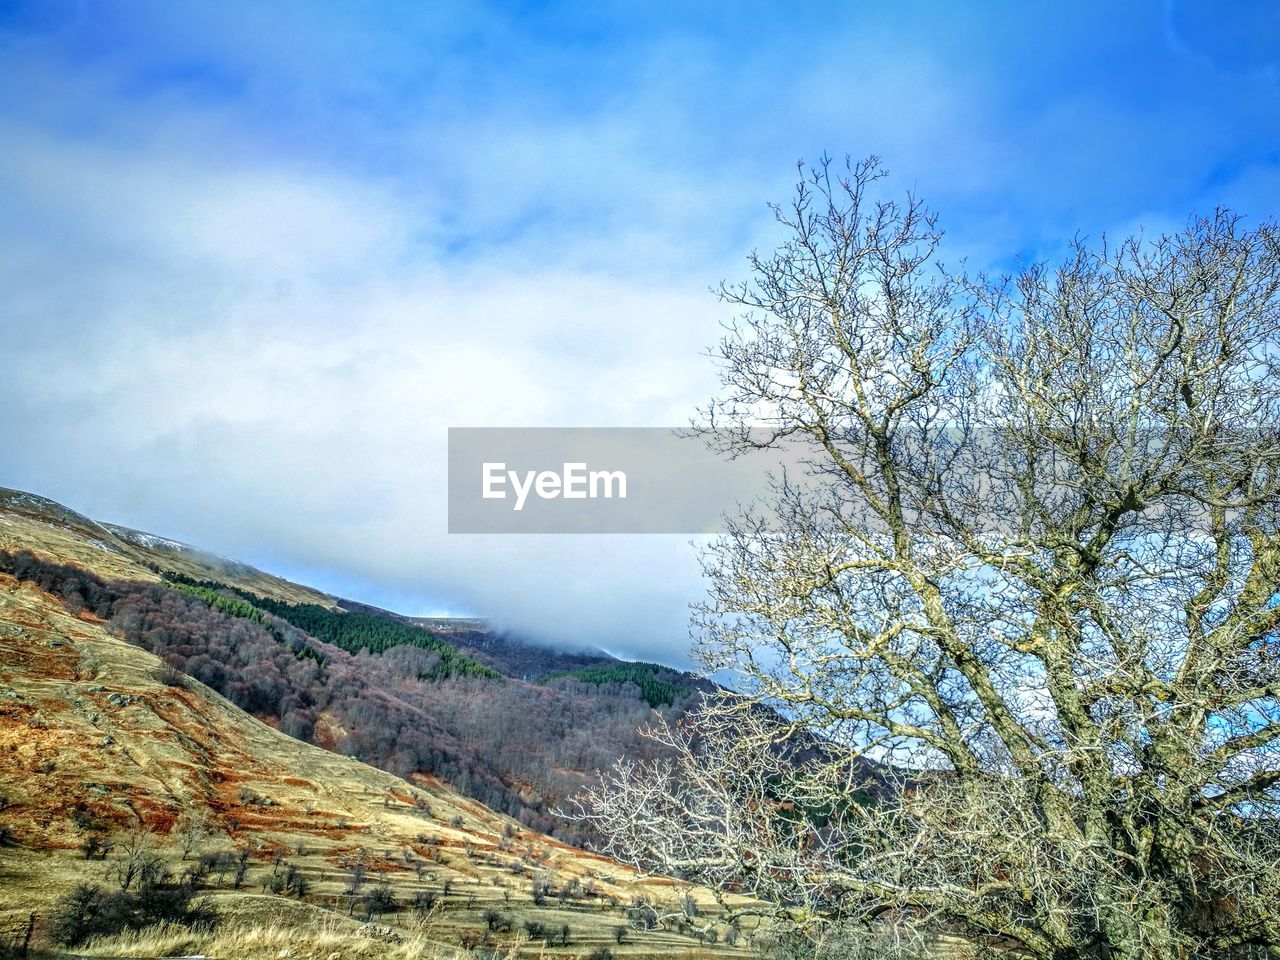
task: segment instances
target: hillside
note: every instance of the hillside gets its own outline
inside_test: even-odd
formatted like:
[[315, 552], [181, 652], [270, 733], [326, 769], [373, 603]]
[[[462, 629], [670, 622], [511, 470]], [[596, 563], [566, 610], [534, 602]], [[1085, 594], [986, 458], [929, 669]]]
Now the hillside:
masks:
[[[632, 903], [639, 899], [670, 906], [679, 892], [673, 881], [635, 882], [616, 864], [532, 832], [422, 774], [401, 778], [285, 735], [116, 634], [99, 614], [105, 595], [57, 596], [31, 580], [0, 573], [0, 841], [0, 942], [19, 938], [33, 913], [37, 939], [47, 932], [51, 906], [80, 882], [115, 887], [130, 856], [140, 850], [176, 877], [188, 877], [223, 917], [213, 934], [171, 929], [167, 934], [80, 949], [76, 955], [195, 953], [248, 957], [447, 956], [452, 948], [526, 941], [534, 953], [579, 954], [606, 946], [621, 956], [681, 955], [699, 945], [691, 932], [649, 927]], [[693, 892], [705, 911], [714, 909], [705, 893]]]
[[508, 677], [519, 679], [534, 680], [555, 674], [617, 663], [616, 659], [601, 651], [568, 651], [524, 641], [517, 637], [492, 632], [481, 622], [473, 620], [446, 620], [438, 618], [413, 618], [414, 622], [446, 639], [468, 655], [491, 666]]
[[64, 595], [89, 590], [110, 597], [104, 610], [114, 633], [164, 658], [263, 721], [298, 738], [352, 756], [400, 776], [431, 776], [532, 828], [578, 844], [590, 839], [554, 815], [556, 806], [579, 789], [586, 778], [622, 757], [650, 757], [655, 747], [636, 731], [661, 716], [678, 718], [710, 684], [693, 676], [657, 667], [624, 664], [605, 654], [561, 651], [493, 633], [476, 621], [421, 621], [332, 596], [172, 540], [95, 521], [47, 499], [14, 491], [0, 491], [0, 552], [30, 551], [43, 564], [70, 564], [70, 572], [45, 571]]
[[107, 578], [124, 578], [148, 581], [160, 580], [158, 570], [167, 570], [195, 577], [215, 579], [287, 602], [335, 605], [335, 598], [183, 543], [117, 525], [97, 522], [46, 497], [0, 487], [0, 550], [32, 549], [51, 559], [78, 564]]

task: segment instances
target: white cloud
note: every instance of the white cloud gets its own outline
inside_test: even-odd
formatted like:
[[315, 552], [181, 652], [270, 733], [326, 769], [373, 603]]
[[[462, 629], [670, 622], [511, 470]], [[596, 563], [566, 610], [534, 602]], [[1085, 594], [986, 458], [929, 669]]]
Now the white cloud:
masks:
[[124, 151], [11, 136], [21, 147], [3, 171], [46, 225], [60, 219], [87, 259], [83, 271], [65, 257], [60, 236], [45, 238], [8, 282], [22, 287], [22, 313], [32, 321], [0, 324], [0, 349], [21, 361], [6, 382], [3, 442], [18, 455], [11, 478], [105, 517], [184, 537], [226, 554], [270, 557], [288, 569], [320, 568], [401, 591], [425, 606], [486, 614], [539, 636], [682, 656], [685, 605], [699, 589], [689, 548], [682, 539], [449, 538], [444, 531], [446, 430], [457, 425], [609, 425], [681, 423], [711, 388], [711, 370], [698, 352], [717, 334], [715, 305], [701, 286], [646, 283], [641, 277], [483, 257], [452, 263], [429, 247], [414, 255], [415, 213], [361, 182], [240, 164], [203, 164], [182, 153], [137, 158]]
[[[0, 483], [30, 487], [88, 512], [314, 576], [396, 592], [412, 604], [494, 615], [523, 629], [660, 656], [685, 655], [685, 606], [702, 588], [682, 538], [451, 538], [444, 534], [444, 431], [458, 425], [658, 425], [683, 423], [714, 389], [714, 370], [704, 355], [727, 315], [706, 288], [743, 272], [743, 255], [777, 238], [763, 203], [787, 195], [796, 158], [823, 150], [883, 153], [901, 185], [915, 185], [943, 209], [950, 261], [967, 252], [982, 267], [1081, 230], [1187, 214], [1183, 205], [1222, 195], [1275, 203], [1275, 164], [1255, 158], [1213, 190], [1202, 186], [1228, 133], [1246, 142], [1269, 108], [1205, 85], [1139, 113], [1075, 64], [1076, 45], [1047, 60], [1019, 21], [990, 30], [985, 20], [914, 6], [897, 19], [861, 14], [840, 22], [752, 10], [656, 19], [605, 11], [578, 24], [575, 42], [556, 39], [564, 9], [527, 23], [504, 11], [415, 7], [316, 17], [312, 6], [126, 5], [105, 14], [48, 15], [40, 34], [1, 34], [0, 199], [0, 349], [6, 359], [0, 438], [8, 467]], [[1069, 44], [1092, 42], [1088, 16], [1063, 13]]]

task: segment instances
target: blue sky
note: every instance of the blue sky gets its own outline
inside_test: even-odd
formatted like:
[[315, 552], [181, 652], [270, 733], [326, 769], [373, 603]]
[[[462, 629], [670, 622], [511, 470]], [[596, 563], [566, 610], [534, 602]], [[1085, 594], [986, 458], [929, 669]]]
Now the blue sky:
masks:
[[893, 172], [891, 187], [917, 189], [943, 216], [946, 261], [999, 270], [1021, 259], [1052, 259], [1070, 235], [1169, 229], [1221, 203], [1257, 219], [1275, 214], [1280, 194], [1280, 5], [1255, 3], [448, 4], [0, 2], [0, 348], [5, 357], [2, 484], [42, 492], [95, 515], [188, 540], [399, 609], [486, 613], [534, 634], [679, 661], [686, 651], [685, 607], [699, 592], [694, 555], [682, 538], [450, 538], [444, 534], [443, 453], [449, 425], [662, 425], [683, 423], [716, 387], [705, 355], [726, 315], [707, 288], [743, 274], [744, 254], [777, 241], [764, 203], [786, 197], [799, 157], [878, 153]]

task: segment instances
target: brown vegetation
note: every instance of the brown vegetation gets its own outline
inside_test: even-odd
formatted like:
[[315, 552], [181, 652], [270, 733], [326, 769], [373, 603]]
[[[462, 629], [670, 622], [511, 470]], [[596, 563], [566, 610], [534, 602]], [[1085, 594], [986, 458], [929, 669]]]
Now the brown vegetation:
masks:
[[[621, 866], [549, 839], [448, 789], [437, 777], [421, 776], [411, 782], [291, 738], [257, 721], [194, 679], [170, 684], [160, 659], [112, 634], [109, 617], [95, 624], [31, 582], [0, 575], [0, 823], [14, 843], [0, 853], [0, 943], [18, 940], [33, 910], [37, 915], [36, 939], [49, 938], [56, 904], [83, 883], [115, 890], [134, 835], [150, 836], [172, 882], [193, 884], [223, 918], [211, 933], [170, 926], [93, 942], [79, 950], [101, 956], [209, 952], [226, 957], [276, 956], [285, 942], [296, 956], [446, 956], [465, 937], [501, 950], [518, 946], [525, 919], [551, 930], [570, 927], [570, 944], [549, 949], [573, 955], [613, 942], [612, 926], [625, 921], [621, 908], [637, 896], [671, 897], [657, 885], [636, 884]], [[676, 931], [656, 930], [627, 944], [632, 955], [669, 954], [697, 941]], [[517, 920], [511, 933], [485, 930], [484, 910], [510, 912]], [[554, 895], [535, 907], [530, 892], [533, 876], [545, 876]], [[191, 838], [193, 812], [200, 814], [197, 835]], [[434, 899], [425, 914], [414, 906]], [[352, 892], [354, 871], [364, 878]]]

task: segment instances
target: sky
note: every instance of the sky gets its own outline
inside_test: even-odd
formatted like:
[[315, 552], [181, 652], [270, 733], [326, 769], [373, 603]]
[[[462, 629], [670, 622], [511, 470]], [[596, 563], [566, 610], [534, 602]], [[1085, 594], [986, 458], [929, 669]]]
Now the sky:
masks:
[[688, 605], [702, 594], [695, 542], [684, 536], [451, 536], [446, 533], [445, 444], [449, 426], [680, 426], [717, 391], [716, 369], [707, 354], [731, 313], [710, 292], [721, 281], [745, 278], [747, 254], [780, 241], [766, 204], [787, 199], [800, 158], [878, 155], [892, 172], [887, 190], [914, 190], [940, 212], [946, 263], [998, 271], [1056, 256], [1071, 236], [1167, 231], [1221, 204], [1258, 221], [1280, 207], [1280, 4], [1182, 0], [1122, 3], [407, 3], [0, 0], [0, 485], [37, 492], [98, 518], [184, 540], [342, 595], [411, 613], [481, 615], [531, 638], [683, 665], [689, 661]]

